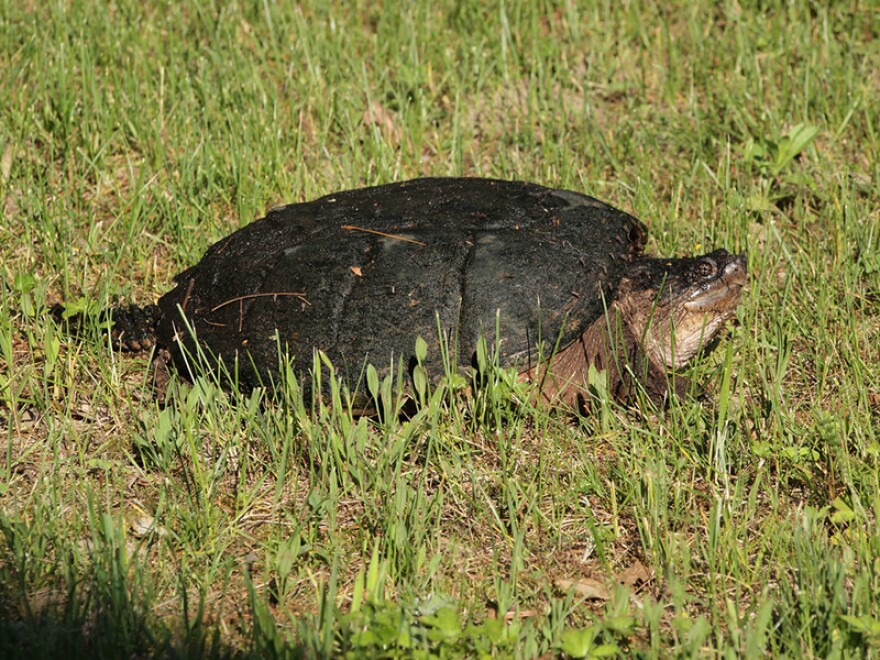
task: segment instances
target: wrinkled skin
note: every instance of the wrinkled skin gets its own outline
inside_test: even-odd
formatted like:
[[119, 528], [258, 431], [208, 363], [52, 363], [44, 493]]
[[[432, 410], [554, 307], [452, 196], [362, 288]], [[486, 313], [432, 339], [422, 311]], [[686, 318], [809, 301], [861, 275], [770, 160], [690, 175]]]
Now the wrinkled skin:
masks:
[[676, 369], [683, 367], [699, 352], [710, 346], [727, 320], [734, 316], [747, 278], [745, 255], [731, 255], [723, 249], [706, 255], [679, 259], [644, 258], [634, 262], [622, 279], [605, 315], [595, 321], [584, 333], [545, 364], [524, 373], [523, 378], [539, 381], [541, 398], [550, 403], [557, 402], [583, 407], [588, 403], [588, 373], [590, 365], [605, 373], [605, 382], [608, 393], [619, 401], [629, 400], [640, 385], [654, 401], [660, 403], [669, 397], [668, 385], [674, 381], [676, 396], [686, 395], [690, 385], [685, 378], [673, 375]]

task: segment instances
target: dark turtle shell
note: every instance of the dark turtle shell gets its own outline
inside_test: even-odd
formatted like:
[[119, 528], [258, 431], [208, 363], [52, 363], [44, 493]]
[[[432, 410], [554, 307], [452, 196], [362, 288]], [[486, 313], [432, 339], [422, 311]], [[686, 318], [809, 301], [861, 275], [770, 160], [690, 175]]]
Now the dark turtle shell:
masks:
[[193, 354], [192, 330], [208, 355], [222, 357], [228, 366], [238, 357], [238, 379], [244, 387], [268, 382], [279, 365], [279, 347], [288, 351], [300, 376], [307, 376], [315, 349], [323, 350], [351, 385], [357, 383], [366, 361], [382, 370], [402, 359], [409, 364], [419, 335], [429, 343], [428, 365], [435, 377], [440, 370], [439, 331], [459, 350], [452, 356], [461, 365], [470, 365], [479, 335], [495, 340], [497, 314], [500, 322], [500, 363], [533, 366], [538, 354], [572, 342], [599, 316], [630, 262], [642, 253], [647, 233], [642, 222], [587, 195], [525, 183], [473, 178], [429, 178], [337, 193], [310, 202], [283, 206], [211, 246], [199, 263], [175, 277], [176, 287], [158, 301], [164, 316], [158, 327], [159, 340], [180, 364], [185, 362], [179, 341]]

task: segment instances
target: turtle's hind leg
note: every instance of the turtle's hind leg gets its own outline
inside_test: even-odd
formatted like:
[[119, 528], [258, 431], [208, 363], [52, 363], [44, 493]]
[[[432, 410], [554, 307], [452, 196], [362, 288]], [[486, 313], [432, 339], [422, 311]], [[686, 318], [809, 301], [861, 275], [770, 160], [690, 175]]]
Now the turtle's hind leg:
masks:
[[110, 334], [114, 347], [124, 352], [138, 352], [150, 350], [155, 346], [157, 335], [157, 327], [162, 317], [162, 313], [157, 305], [149, 305], [143, 306], [131, 305], [127, 307], [118, 307], [111, 310], [112, 326], [110, 330]]
[[[114, 348], [124, 352], [140, 352], [152, 349], [156, 342], [158, 325], [163, 315], [157, 305], [149, 305], [143, 306], [131, 305], [126, 307], [116, 307], [109, 310], [111, 324], [108, 331]], [[109, 312], [91, 313], [86, 312], [70, 314], [63, 304], [55, 304], [50, 311], [56, 322], [65, 326], [72, 336], [81, 336], [89, 323], [104, 322], [107, 318]]]

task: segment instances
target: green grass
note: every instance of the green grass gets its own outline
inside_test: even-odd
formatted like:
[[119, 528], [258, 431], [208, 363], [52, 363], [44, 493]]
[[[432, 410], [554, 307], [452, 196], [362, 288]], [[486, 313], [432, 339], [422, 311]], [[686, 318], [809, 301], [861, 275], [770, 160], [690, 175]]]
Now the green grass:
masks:
[[[244, 3], [0, 2], [0, 430], [0, 654], [36, 657], [226, 656], [519, 655], [876, 656], [880, 651], [880, 383], [880, 6], [875, 2], [466, 2]], [[750, 285], [736, 325], [692, 374], [715, 396], [713, 406], [686, 400], [661, 413], [608, 407], [581, 421], [516, 404], [525, 393], [504, 380], [478, 398], [441, 395], [410, 423], [352, 419], [343, 406], [304, 401], [291, 382], [275, 401], [225, 392], [207, 379], [173, 385], [165, 408], [152, 397], [146, 358], [113, 354], [97, 329], [78, 340], [64, 335], [45, 313], [52, 303], [153, 302], [211, 243], [281, 203], [418, 175], [480, 175], [524, 179], [594, 194], [646, 220], [656, 254], [677, 255], [719, 247], [749, 251]], [[605, 586], [588, 599], [562, 585], [587, 578]]]

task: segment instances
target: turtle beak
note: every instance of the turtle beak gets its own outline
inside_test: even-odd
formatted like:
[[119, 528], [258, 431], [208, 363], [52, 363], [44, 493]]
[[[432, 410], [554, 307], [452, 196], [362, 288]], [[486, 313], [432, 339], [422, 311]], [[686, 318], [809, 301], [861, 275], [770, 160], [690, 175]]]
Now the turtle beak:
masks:
[[730, 261], [724, 266], [720, 278], [725, 280], [728, 286], [742, 288], [746, 285], [748, 280], [747, 265], [747, 253], [743, 253], [738, 255], [733, 255]]

